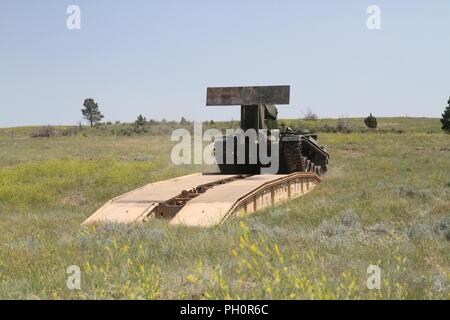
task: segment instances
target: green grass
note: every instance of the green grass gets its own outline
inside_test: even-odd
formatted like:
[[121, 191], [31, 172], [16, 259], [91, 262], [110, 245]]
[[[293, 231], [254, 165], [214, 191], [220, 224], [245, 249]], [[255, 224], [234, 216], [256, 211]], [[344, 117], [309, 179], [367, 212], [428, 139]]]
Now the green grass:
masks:
[[[201, 170], [198, 166], [174, 166], [170, 164], [170, 135], [154, 135], [116, 136], [94, 129], [82, 135], [53, 138], [29, 138], [35, 128], [0, 129], [0, 298], [96, 298], [100, 299], [121, 298], [171, 299], [176, 298], [214, 298], [349, 299], [376, 298], [450, 299], [450, 136], [440, 133], [438, 119], [382, 118], [378, 120], [380, 128], [402, 130], [404, 133], [324, 133], [319, 135], [320, 142], [326, 145], [331, 155], [330, 170], [320, 186], [306, 196], [241, 219], [233, 219], [223, 225], [207, 229], [172, 227], [160, 220], [138, 225], [102, 225], [80, 228], [80, 223], [107, 200], [144, 184]], [[66, 267], [77, 264], [82, 270], [81, 290], [68, 290], [66, 286]], [[367, 268], [370, 264], [379, 266], [382, 271], [382, 290], [367, 290]], [[331, 125], [337, 120], [321, 120]]]
[[[378, 130], [399, 130], [405, 132], [412, 132], [416, 133], [420, 132], [425, 133], [441, 133], [441, 124], [438, 118], [421, 118], [399, 117], [393, 117], [389, 118], [377, 117], [378, 123]], [[279, 123], [283, 122], [287, 125], [296, 128], [318, 129], [319, 132], [326, 126], [336, 127], [339, 124], [346, 126], [351, 130], [358, 132], [359, 131], [368, 130], [364, 123], [363, 118], [346, 118], [344, 117], [339, 119], [320, 119], [316, 121], [292, 120], [279, 120]]]

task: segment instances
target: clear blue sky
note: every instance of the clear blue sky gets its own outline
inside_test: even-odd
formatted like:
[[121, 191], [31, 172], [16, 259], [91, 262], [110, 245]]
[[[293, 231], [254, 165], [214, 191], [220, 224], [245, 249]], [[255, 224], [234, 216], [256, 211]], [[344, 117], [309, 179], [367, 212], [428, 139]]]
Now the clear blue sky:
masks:
[[[205, 108], [206, 86], [291, 84], [291, 105], [280, 108], [280, 117], [299, 117], [308, 106], [321, 117], [362, 116], [371, 112], [379, 116], [439, 116], [450, 94], [450, 0], [420, 1], [392, 0], [316, 1], [267, 1], [261, 0], [193, 1], [75, 1], [48, 0], [43, 1], [2, 0], [0, 10], [0, 127], [23, 125], [58, 124], [75, 124], [81, 120], [80, 108], [85, 97], [93, 97], [99, 104], [107, 121], [133, 121], [140, 112], [148, 118], [178, 120], [182, 116], [197, 120], [239, 118], [238, 107]], [[66, 28], [66, 7], [75, 3], [81, 7], [81, 30], [71, 31]], [[380, 5], [382, 29], [375, 31], [366, 29], [367, 7], [371, 4]]]

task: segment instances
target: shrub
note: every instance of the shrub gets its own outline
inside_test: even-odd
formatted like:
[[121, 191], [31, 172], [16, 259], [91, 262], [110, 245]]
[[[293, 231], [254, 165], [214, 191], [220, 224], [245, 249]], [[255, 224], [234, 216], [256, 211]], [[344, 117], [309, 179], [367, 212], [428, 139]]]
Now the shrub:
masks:
[[133, 134], [133, 129], [129, 127], [124, 127], [126, 128], [121, 128], [117, 131], [117, 135], [132, 136]]
[[337, 131], [336, 127], [331, 126], [327, 124], [326, 124], [321, 127], [316, 127], [311, 129], [310, 131], [313, 133], [317, 132], [332, 133], [336, 133]]
[[181, 117], [180, 123], [181, 125], [185, 125], [189, 123], [188, 122], [184, 117]]
[[365, 117], [364, 121], [367, 127], [372, 129], [376, 129], [377, 127], [377, 121], [376, 117], [375, 117], [371, 114], [366, 118]]
[[33, 132], [31, 135], [31, 137], [36, 138], [43, 138], [43, 137], [47, 138], [54, 137], [58, 135], [58, 131], [54, 128], [51, 126], [45, 126], [38, 129], [38, 130]]
[[74, 136], [78, 134], [78, 129], [75, 127], [71, 127], [73, 128], [69, 128], [61, 131], [61, 136]]
[[437, 232], [442, 235], [445, 236], [446, 239], [450, 241], [450, 215], [444, 218], [437, 227]]
[[304, 116], [304, 120], [310, 120], [314, 121], [319, 119], [318, 118], [317, 114], [314, 113], [311, 109], [307, 108], [307, 110]]
[[358, 214], [354, 211], [350, 209], [345, 211], [340, 214], [340, 219], [342, 224], [347, 227], [354, 227], [359, 225], [359, 218]]
[[139, 134], [147, 133], [150, 131], [144, 126], [135, 126], [134, 129], [134, 133]]
[[135, 125], [138, 126], [144, 126], [147, 122], [146, 118], [144, 117], [140, 114], [137, 118], [135, 122]]
[[347, 133], [351, 133], [352, 131], [352, 130], [349, 123], [348, 119], [344, 118], [340, 118], [337, 123], [336, 130], [339, 132]]
[[442, 130], [445, 132], [450, 134], [450, 97], [448, 101], [448, 105], [445, 109], [443, 114], [442, 115], [441, 124], [442, 122]]

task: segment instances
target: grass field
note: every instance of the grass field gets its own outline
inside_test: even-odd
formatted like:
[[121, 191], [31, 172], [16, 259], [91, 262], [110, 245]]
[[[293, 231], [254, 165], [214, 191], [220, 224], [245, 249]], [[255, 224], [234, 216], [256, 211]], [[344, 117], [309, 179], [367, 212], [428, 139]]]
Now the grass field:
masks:
[[[207, 298], [354, 299], [377, 298], [450, 299], [450, 135], [440, 133], [439, 119], [379, 118], [380, 132], [362, 133], [354, 129], [363, 128], [362, 119], [347, 119], [352, 133], [320, 133], [319, 138], [331, 154], [330, 170], [320, 186], [306, 196], [241, 219], [234, 219], [220, 226], [208, 229], [169, 227], [164, 220], [138, 225], [102, 225], [80, 228], [80, 223], [110, 198], [147, 183], [202, 170], [199, 166], [175, 166], [170, 163], [170, 130], [159, 129], [140, 135], [112, 135], [110, 129], [88, 129], [82, 134], [50, 138], [30, 138], [33, 128], [0, 129], [0, 298], [55, 299], [84, 298], [88, 299], [133, 298], [164, 299], [186, 298], [203, 299]], [[366, 285], [368, 265], [380, 266], [382, 283], [380, 290], [369, 290]], [[81, 267], [81, 290], [68, 290], [66, 268], [72, 265]], [[285, 125], [313, 127], [336, 126], [337, 120], [300, 123], [292, 120], [285, 120]]]

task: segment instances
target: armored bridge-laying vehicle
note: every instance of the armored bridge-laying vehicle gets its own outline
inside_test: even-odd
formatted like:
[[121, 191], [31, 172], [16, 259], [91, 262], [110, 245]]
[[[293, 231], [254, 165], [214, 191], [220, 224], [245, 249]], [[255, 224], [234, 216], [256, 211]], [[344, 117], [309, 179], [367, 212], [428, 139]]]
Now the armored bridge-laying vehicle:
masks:
[[[310, 172], [314, 172], [320, 175], [326, 172], [329, 156], [325, 149], [317, 143], [317, 135], [309, 134], [302, 132], [296, 132], [288, 127], [282, 133], [273, 125], [277, 119], [278, 111], [275, 104], [289, 104], [290, 86], [258, 86], [256, 87], [219, 87], [207, 89], [207, 106], [218, 106], [241, 105], [241, 112], [240, 129], [238, 133], [216, 139], [215, 152], [216, 159], [221, 173], [228, 174], [238, 173], [255, 174], [261, 173], [261, 168], [267, 168], [270, 164], [265, 160], [261, 159], [259, 149], [262, 142], [267, 142], [267, 155], [272, 158], [278, 156], [277, 173]], [[277, 143], [277, 148], [273, 147]]]
[[[256, 135], [249, 135], [242, 140], [238, 134], [229, 135], [216, 140], [216, 156], [221, 173], [199, 173], [151, 183], [110, 200], [84, 221], [83, 225], [99, 223], [130, 223], [143, 222], [158, 218], [167, 220], [170, 225], [180, 225], [203, 227], [213, 226], [222, 223], [231, 217], [237, 217], [255, 212], [285, 201], [305, 195], [321, 182], [320, 175], [327, 171], [328, 154], [318, 143], [315, 135], [297, 133], [290, 129], [281, 133], [270, 124], [277, 119], [277, 110], [274, 104], [289, 104], [289, 86], [207, 88], [207, 105], [241, 105], [241, 128], [243, 132], [254, 130]], [[267, 155], [278, 156], [279, 164], [274, 172], [259, 174], [270, 165], [261, 159], [260, 155], [250, 152], [254, 147], [261, 148], [267, 142]], [[239, 149], [244, 159], [240, 164]], [[232, 147], [227, 154], [227, 148]]]

